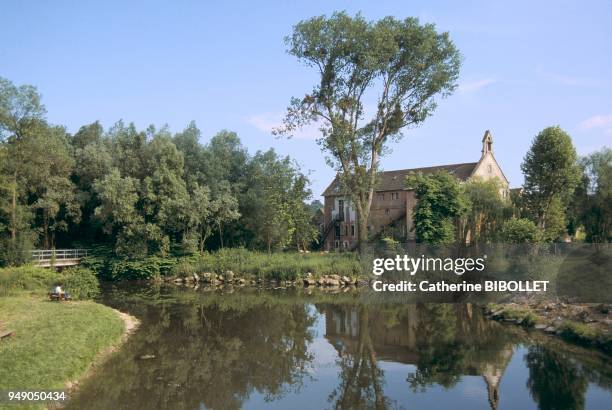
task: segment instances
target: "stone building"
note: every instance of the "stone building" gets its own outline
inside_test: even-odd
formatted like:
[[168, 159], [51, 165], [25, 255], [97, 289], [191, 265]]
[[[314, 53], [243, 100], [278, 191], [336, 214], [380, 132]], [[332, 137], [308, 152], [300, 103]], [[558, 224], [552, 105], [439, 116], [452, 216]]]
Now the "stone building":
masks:
[[[430, 174], [442, 170], [449, 172], [461, 181], [466, 181], [472, 178], [480, 178], [484, 180], [498, 179], [500, 183], [500, 195], [504, 198], [508, 197], [508, 181], [494, 156], [492, 134], [487, 130], [482, 139], [482, 147], [480, 159], [476, 162], [389, 171], [379, 173], [378, 181], [374, 194], [368, 223], [370, 236], [376, 236], [385, 233], [390, 233], [395, 237], [405, 241], [413, 241], [415, 237], [413, 218], [413, 211], [416, 204], [415, 191], [405, 188], [405, 177], [412, 173]], [[341, 191], [339, 181], [336, 177], [323, 193], [324, 199], [324, 225], [322, 233], [323, 248], [327, 250], [347, 250], [354, 249], [357, 244], [357, 230], [356, 213], [349, 196]]]

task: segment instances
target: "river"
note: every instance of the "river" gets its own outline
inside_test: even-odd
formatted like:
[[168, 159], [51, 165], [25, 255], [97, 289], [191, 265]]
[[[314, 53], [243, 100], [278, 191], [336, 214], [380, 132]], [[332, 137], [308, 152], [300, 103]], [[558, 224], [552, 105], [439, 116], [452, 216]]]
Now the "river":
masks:
[[272, 409], [378, 408], [433, 409], [610, 409], [612, 401], [612, 360], [596, 352], [572, 346], [552, 337], [487, 320], [479, 307], [467, 304], [438, 304], [386, 305], [367, 303], [356, 293], [331, 294], [303, 289], [260, 290], [251, 288], [217, 290], [210, 288], [191, 289], [183, 287], [143, 284], [125, 284], [105, 287], [100, 302], [139, 317], [142, 327], [82, 384], [66, 406], [70, 409]]

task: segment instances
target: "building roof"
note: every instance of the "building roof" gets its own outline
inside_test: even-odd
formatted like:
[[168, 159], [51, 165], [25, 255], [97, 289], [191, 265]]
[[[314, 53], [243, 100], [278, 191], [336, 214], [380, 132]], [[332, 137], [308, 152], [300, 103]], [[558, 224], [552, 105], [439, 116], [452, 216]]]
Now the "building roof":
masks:
[[[471, 176], [478, 162], [466, 163], [445, 165], [429, 167], [406, 169], [380, 172], [378, 178], [378, 183], [374, 191], [396, 191], [405, 189], [405, 177], [411, 173], [415, 173], [430, 174], [439, 171], [447, 171], [460, 180], [465, 181]], [[323, 193], [323, 196], [341, 195], [338, 177], [336, 177]]]

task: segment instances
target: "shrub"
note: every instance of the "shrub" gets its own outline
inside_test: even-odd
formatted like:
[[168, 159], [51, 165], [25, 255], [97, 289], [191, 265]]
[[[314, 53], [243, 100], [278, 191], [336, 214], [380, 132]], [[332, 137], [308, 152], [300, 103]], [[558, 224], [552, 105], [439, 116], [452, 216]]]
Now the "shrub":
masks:
[[105, 277], [112, 280], [146, 280], [170, 274], [172, 268], [176, 262], [177, 259], [156, 257], [149, 257], [144, 259], [136, 261], [122, 260], [114, 260], [110, 261], [108, 266], [105, 270]]
[[193, 262], [186, 260], [182, 260], [175, 265], [171, 268], [170, 273], [173, 276], [179, 277], [183, 278], [193, 276], [193, 274], [197, 273], [197, 265]]
[[92, 270], [80, 266], [68, 268], [61, 273], [58, 282], [62, 284], [65, 290], [69, 292], [74, 299], [91, 299], [99, 295], [100, 291], [99, 282], [95, 274]]
[[48, 291], [54, 283], [58, 281], [60, 277], [58, 273], [53, 269], [46, 269], [29, 265], [23, 265], [25, 266], [5, 268], [0, 269], [0, 295], [5, 296], [23, 291]]
[[587, 346], [592, 345], [596, 343], [599, 335], [597, 331], [584, 324], [575, 322], [565, 321], [560, 328], [562, 337], [567, 340], [581, 345]]
[[531, 220], [524, 218], [512, 218], [504, 223], [502, 230], [502, 238], [505, 242], [518, 244], [519, 243], [535, 243], [539, 241], [539, 232], [535, 224]]

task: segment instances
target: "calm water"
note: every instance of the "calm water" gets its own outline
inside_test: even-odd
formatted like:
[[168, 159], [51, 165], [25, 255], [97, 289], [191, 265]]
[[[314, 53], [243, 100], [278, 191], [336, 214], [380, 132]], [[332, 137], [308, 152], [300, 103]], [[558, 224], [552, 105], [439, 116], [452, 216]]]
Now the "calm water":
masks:
[[486, 320], [478, 308], [468, 305], [367, 305], [360, 302], [359, 295], [308, 293], [304, 290], [258, 291], [252, 288], [233, 291], [195, 290], [172, 287], [145, 287], [133, 285], [106, 289], [102, 302], [137, 316], [142, 322], [141, 328], [81, 387], [67, 407], [73, 409], [314, 409], [337, 408], [474, 409], [608, 409], [612, 408], [612, 365], [609, 359], [546, 337]]

